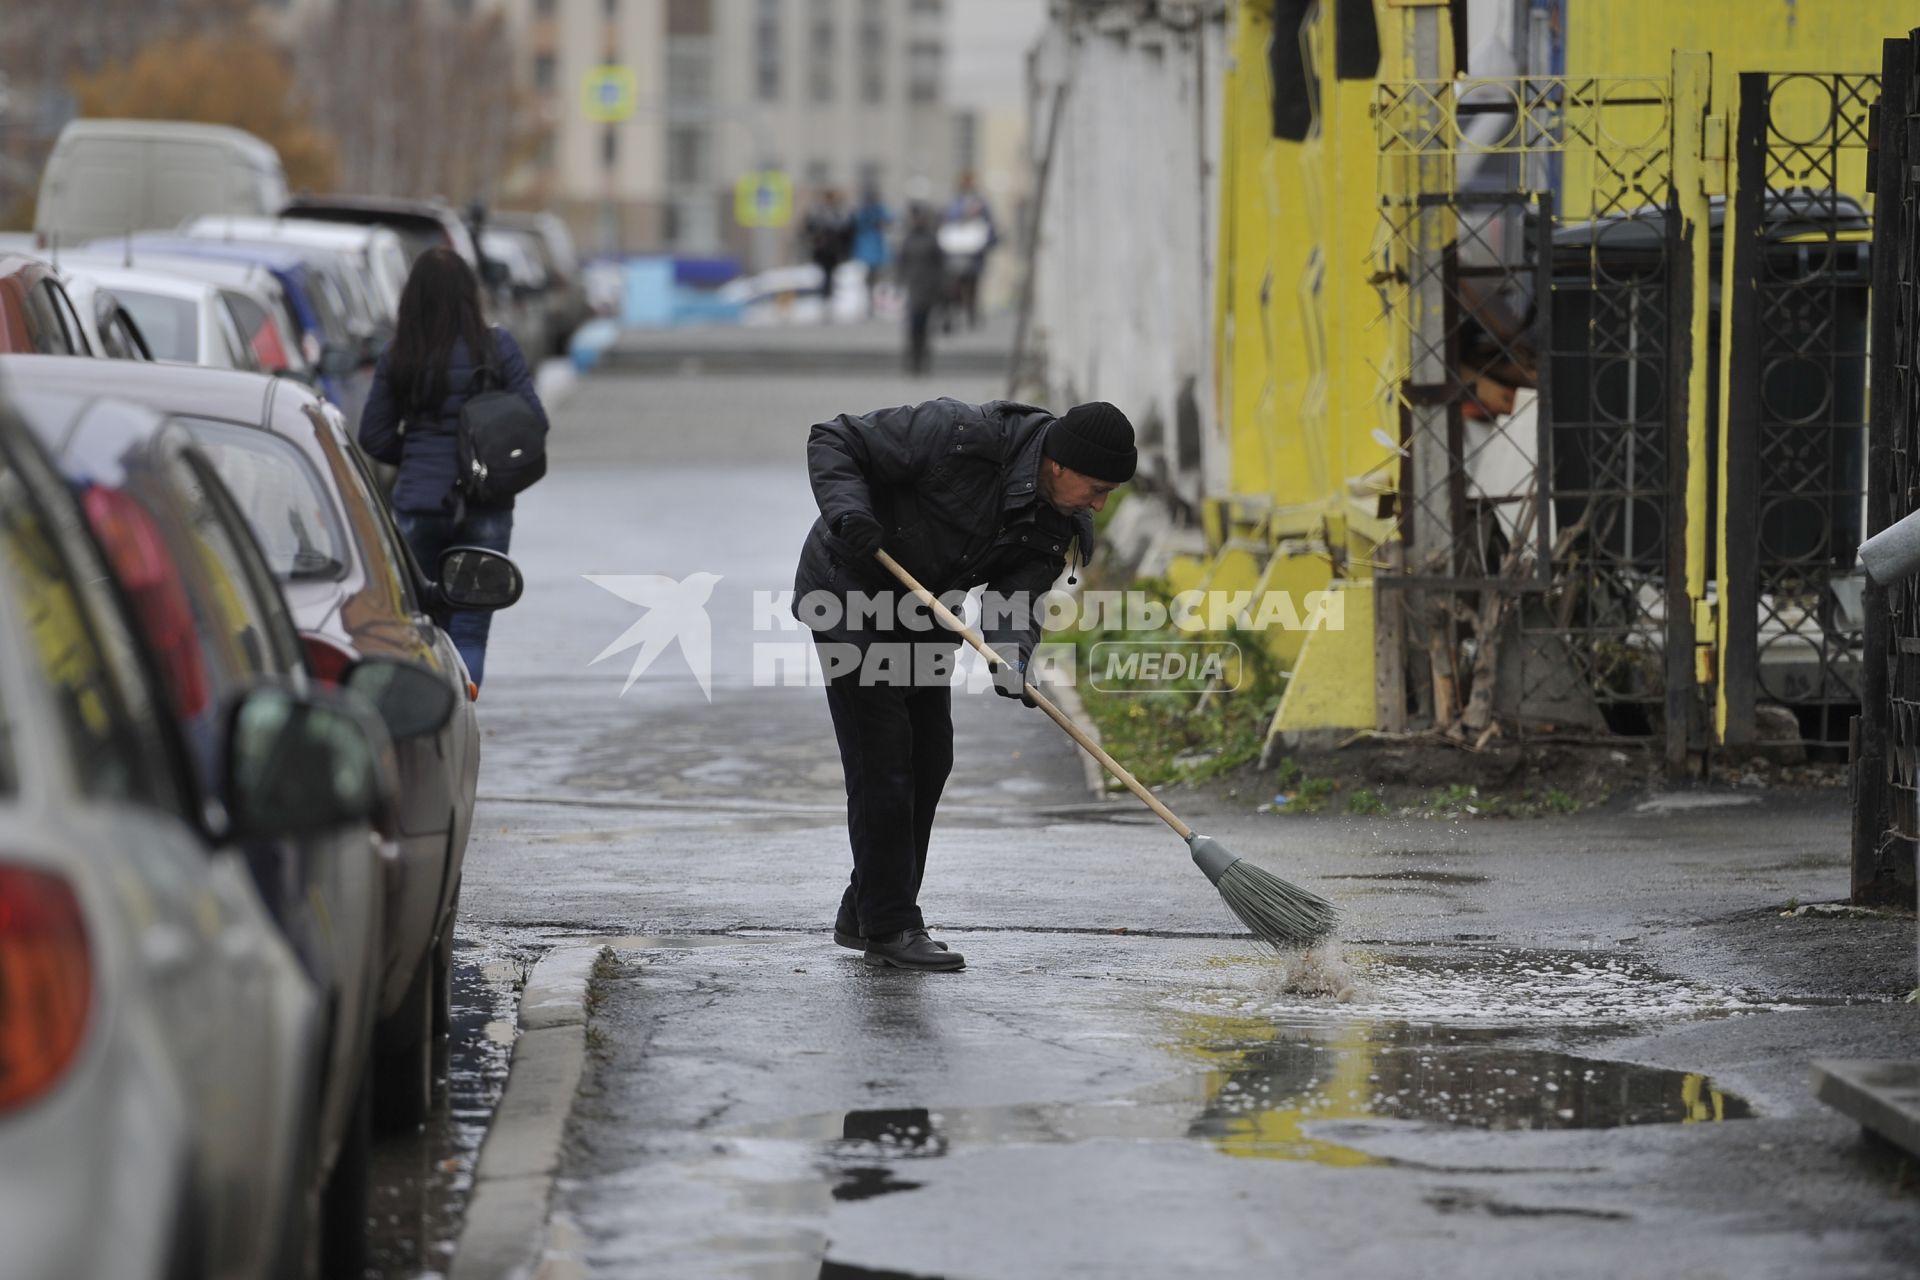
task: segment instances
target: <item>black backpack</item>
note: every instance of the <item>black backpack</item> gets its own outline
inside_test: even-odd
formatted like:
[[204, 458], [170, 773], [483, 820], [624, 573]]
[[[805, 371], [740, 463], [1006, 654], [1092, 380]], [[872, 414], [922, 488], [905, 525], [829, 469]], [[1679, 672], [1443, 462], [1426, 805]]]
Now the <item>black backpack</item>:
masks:
[[490, 360], [474, 371], [474, 391], [462, 406], [457, 434], [458, 488], [468, 503], [484, 506], [500, 504], [530, 487], [546, 473], [545, 426], [533, 408], [515, 392], [505, 389]]

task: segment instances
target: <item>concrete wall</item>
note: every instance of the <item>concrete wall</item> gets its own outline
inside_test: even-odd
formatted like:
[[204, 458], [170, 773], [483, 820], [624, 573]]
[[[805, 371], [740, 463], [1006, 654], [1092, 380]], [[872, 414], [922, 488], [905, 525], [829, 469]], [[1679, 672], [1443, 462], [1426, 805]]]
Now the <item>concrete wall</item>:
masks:
[[1048, 394], [1058, 407], [1088, 399], [1108, 399], [1126, 410], [1141, 435], [1143, 480], [1197, 506], [1206, 489], [1207, 456], [1224, 445], [1212, 392], [1213, 265], [1217, 201], [1218, 97], [1208, 82], [1218, 77], [1225, 39], [1224, 3], [1110, 5], [1057, 3], [1033, 64], [1031, 140], [1037, 156], [1046, 149], [1054, 94], [1065, 93], [1048, 186], [1041, 195], [1032, 339], [1044, 354]]

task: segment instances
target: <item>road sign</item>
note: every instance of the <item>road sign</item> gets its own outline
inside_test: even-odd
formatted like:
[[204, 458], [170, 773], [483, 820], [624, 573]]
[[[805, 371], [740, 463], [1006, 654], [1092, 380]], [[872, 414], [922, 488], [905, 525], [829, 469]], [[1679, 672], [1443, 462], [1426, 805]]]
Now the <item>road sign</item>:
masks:
[[584, 108], [587, 119], [599, 123], [621, 123], [630, 119], [635, 111], [637, 95], [637, 79], [632, 69], [618, 65], [605, 65], [589, 70], [584, 79]]
[[791, 181], [783, 171], [767, 170], [744, 174], [736, 183], [735, 199], [736, 219], [740, 226], [777, 228], [786, 226], [791, 219], [793, 206]]

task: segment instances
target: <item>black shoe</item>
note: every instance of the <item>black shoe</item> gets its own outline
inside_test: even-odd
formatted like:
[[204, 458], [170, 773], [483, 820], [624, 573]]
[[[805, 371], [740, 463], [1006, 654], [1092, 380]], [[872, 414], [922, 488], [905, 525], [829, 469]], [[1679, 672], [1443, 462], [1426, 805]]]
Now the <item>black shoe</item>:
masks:
[[[867, 948], [867, 940], [865, 936], [851, 930], [845, 929], [836, 924], [833, 933], [834, 942], [841, 947], [864, 952]], [[948, 944], [937, 940], [931, 940], [933, 946], [941, 950], [948, 950]]]
[[906, 969], [930, 971], [956, 971], [965, 968], [964, 957], [931, 940], [925, 929], [913, 929], [894, 934], [868, 938], [864, 959], [869, 967], [891, 966]]

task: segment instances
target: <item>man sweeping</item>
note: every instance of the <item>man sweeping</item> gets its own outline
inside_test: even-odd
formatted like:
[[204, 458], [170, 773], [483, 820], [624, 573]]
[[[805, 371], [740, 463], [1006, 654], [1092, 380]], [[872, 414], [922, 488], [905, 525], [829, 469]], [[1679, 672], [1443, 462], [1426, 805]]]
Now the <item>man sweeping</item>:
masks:
[[807, 441], [810, 479], [820, 513], [803, 545], [795, 583], [794, 614], [816, 632], [845, 779], [854, 867], [835, 920], [835, 942], [864, 952], [866, 964], [937, 972], [964, 969], [963, 956], [930, 939], [917, 902], [937, 803], [952, 765], [951, 678], [958, 639], [911, 606], [901, 610], [899, 585], [874, 556], [882, 548], [938, 597], [986, 585], [985, 634], [1009, 664], [996, 669], [994, 692], [1026, 702], [1024, 674], [1040, 632], [1039, 602], [1076, 549], [1083, 564], [1092, 550], [1092, 516], [1134, 472], [1137, 458], [1131, 424], [1119, 408], [1101, 401], [1077, 406], [1058, 418], [1031, 406], [1001, 401], [977, 405], [942, 399], [817, 423]]

